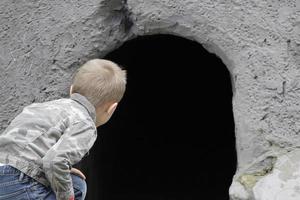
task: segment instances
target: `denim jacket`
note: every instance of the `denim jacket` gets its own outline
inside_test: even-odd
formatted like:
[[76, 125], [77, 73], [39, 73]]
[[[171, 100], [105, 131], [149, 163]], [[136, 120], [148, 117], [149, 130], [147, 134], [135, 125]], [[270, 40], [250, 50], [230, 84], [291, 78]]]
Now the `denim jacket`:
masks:
[[3, 133], [0, 133], [0, 163], [11, 165], [39, 182], [46, 186], [51, 186], [58, 200], [68, 200], [73, 198], [74, 194], [70, 170], [73, 165], [80, 161], [93, 145], [97, 137], [97, 130], [95, 125], [96, 119], [95, 107], [89, 102], [87, 98], [77, 93], [73, 93], [70, 98], [64, 98], [41, 103], [34, 103], [28, 106], [24, 107], [23, 111], [13, 120]]

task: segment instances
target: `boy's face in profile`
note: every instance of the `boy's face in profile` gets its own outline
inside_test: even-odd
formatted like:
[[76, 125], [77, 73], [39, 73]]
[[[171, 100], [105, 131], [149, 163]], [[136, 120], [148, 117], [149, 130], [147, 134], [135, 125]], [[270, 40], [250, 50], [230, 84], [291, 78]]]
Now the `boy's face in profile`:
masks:
[[96, 108], [96, 127], [98, 127], [104, 124], [109, 121], [109, 120], [113, 114], [117, 107], [118, 103], [116, 102], [110, 102]]

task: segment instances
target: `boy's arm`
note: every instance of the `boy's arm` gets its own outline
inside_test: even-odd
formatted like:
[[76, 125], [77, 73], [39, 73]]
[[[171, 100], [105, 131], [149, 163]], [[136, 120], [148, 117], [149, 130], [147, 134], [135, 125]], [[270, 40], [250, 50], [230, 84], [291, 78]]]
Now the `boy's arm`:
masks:
[[70, 125], [63, 134], [56, 144], [49, 149], [46, 154], [43, 158], [43, 168], [47, 178], [50, 183], [52, 189], [56, 195], [56, 200], [69, 200], [74, 199], [74, 194], [72, 181], [70, 173], [71, 167], [82, 159], [84, 156], [93, 145], [97, 137], [97, 133], [94, 126], [83, 121], [81, 121]]

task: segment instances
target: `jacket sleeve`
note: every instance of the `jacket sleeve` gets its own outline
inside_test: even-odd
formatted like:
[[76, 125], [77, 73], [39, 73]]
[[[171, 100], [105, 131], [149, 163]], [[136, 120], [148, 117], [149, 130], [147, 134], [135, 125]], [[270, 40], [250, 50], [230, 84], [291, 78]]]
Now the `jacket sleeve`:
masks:
[[70, 170], [73, 165], [80, 161], [93, 145], [97, 137], [97, 132], [95, 126], [84, 121], [80, 121], [72, 124], [67, 128], [57, 143], [50, 148], [42, 159], [43, 163], [43, 169], [49, 182], [51, 187], [55, 194], [57, 200], [69, 200], [74, 198], [74, 193]]

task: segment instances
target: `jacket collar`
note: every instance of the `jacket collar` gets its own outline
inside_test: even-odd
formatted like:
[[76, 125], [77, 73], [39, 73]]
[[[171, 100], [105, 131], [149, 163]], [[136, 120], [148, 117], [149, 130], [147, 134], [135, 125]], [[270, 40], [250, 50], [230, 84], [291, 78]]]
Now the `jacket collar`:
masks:
[[72, 93], [70, 97], [71, 99], [76, 101], [85, 107], [94, 121], [95, 123], [96, 121], [96, 112], [95, 108], [86, 97], [78, 93]]

